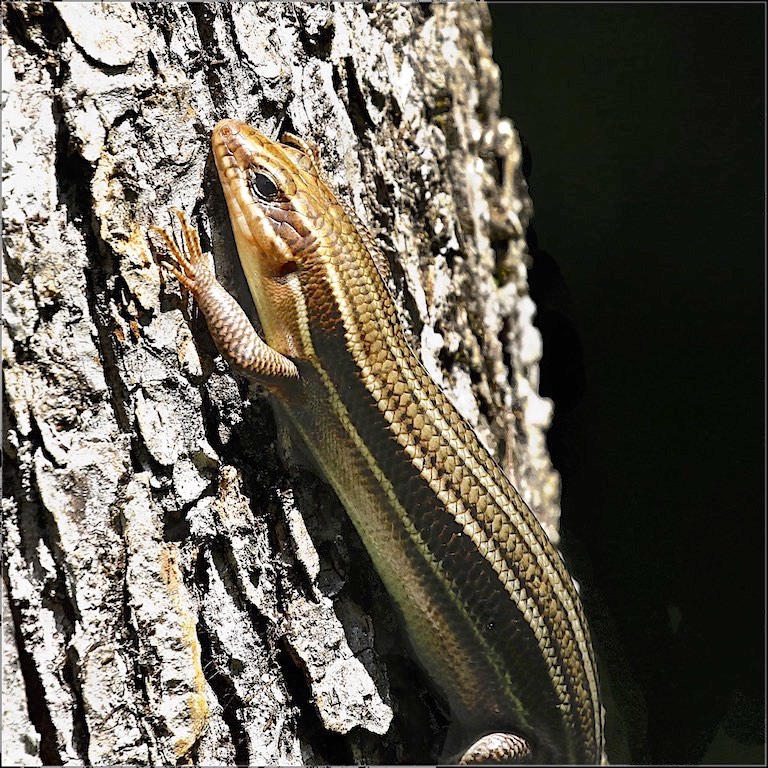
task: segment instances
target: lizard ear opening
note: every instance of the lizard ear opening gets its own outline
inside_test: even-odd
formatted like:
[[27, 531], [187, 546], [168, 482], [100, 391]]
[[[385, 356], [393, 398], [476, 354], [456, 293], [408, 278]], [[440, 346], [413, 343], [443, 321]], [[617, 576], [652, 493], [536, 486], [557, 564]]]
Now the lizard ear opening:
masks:
[[288, 260], [283, 263], [280, 267], [278, 273], [278, 278], [285, 278], [298, 270], [298, 264], [292, 260]]

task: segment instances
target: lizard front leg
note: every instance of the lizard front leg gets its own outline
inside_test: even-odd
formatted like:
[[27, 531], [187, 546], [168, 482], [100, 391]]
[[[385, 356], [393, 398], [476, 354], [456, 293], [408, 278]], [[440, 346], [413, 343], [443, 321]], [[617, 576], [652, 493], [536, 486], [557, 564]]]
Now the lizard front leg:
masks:
[[171, 233], [155, 225], [149, 229], [160, 234], [169, 252], [158, 259], [160, 266], [174, 276], [194, 297], [207, 322], [208, 327], [218, 349], [228, 360], [235, 370], [260, 383], [277, 395], [282, 394], [287, 386], [299, 380], [298, 368], [292, 360], [273, 349], [261, 339], [242, 308], [217, 280], [202, 252], [198, 233], [189, 223], [185, 214], [177, 209], [171, 209], [179, 219], [181, 226], [183, 245], [179, 245]]

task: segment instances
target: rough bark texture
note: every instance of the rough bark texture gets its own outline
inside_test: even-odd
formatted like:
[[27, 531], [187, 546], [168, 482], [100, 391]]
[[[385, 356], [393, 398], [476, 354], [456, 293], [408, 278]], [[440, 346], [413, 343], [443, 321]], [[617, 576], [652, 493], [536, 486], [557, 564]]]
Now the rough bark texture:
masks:
[[489, 14], [483, 5], [406, 5], [17, 3], [3, 6], [3, 367], [3, 618], [3, 763], [274, 763], [434, 761], [446, 719], [417, 666], [410, 660], [390, 605], [342, 508], [326, 485], [300, 466], [288, 440], [280, 439], [265, 395], [229, 373], [197, 313], [175, 285], [164, 285], [145, 236], [149, 223], [167, 224], [170, 205], [194, 213], [221, 279], [251, 309], [208, 148], [210, 128], [221, 117], [239, 117], [272, 134], [286, 128], [319, 144], [327, 174], [379, 239], [393, 266], [396, 297], [414, 346], [556, 537], [559, 488], [543, 443], [551, 408], [536, 395], [540, 345], [526, 284], [524, 232], [530, 213], [516, 132], [498, 116], [499, 75], [489, 52]]

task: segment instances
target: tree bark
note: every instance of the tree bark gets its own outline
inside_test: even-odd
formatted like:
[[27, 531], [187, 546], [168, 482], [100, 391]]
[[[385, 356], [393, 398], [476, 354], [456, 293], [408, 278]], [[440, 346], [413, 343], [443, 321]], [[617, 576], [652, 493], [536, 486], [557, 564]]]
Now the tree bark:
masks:
[[256, 764], [430, 762], [439, 754], [446, 715], [406, 648], [391, 606], [343, 509], [328, 487], [303, 467], [297, 449], [275, 424], [266, 395], [230, 373], [189, 299], [162, 279], [146, 240], [150, 223], [168, 224], [171, 205], [195, 215], [222, 281], [253, 314], [209, 151], [210, 128], [222, 117], [239, 117], [272, 136], [286, 128], [319, 144], [326, 173], [378, 239], [394, 269], [393, 291], [414, 347], [556, 539], [559, 485], [544, 446], [551, 405], [537, 395], [540, 343], [526, 281], [525, 229], [531, 213], [515, 129], [499, 116], [499, 73], [490, 56], [490, 17], [483, 4], [182, 4], [12, 3], [3, 5], [3, 366], [3, 519], [4, 713], [3, 764], [132, 763]]

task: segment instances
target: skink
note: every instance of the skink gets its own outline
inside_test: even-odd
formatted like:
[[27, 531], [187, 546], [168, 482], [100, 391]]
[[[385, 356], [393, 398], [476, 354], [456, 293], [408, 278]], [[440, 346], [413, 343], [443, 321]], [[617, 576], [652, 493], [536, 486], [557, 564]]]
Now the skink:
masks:
[[203, 256], [197, 234], [179, 211], [186, 252], [160, 228], [169, 250], [162, 262], [195, 297], [218, 347], [236, 369], [266, 386], [276, 406], [291, 421], [344, 506], [401, 616], [415, 654], [449, 705], [454, 730], [448, 740], [463, 747], [455, 758], [465, 763], [517, 761], [597, 763], [603, 754], [602, 708], [595, 655], [580, 598], [561, 556], [508, 479], [408, 345], [387, 285], [390, 266], [368, 231], [325, 181], [316, 147], [287, 133], [277, 143], [241, 121], [223, 120], [213, 129], [212, 146], [241, 263], [266, 337], [261, 339], [234, 298], [219, 284]]

